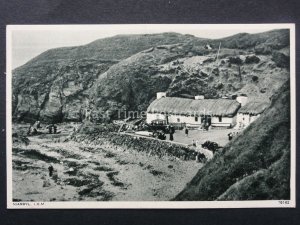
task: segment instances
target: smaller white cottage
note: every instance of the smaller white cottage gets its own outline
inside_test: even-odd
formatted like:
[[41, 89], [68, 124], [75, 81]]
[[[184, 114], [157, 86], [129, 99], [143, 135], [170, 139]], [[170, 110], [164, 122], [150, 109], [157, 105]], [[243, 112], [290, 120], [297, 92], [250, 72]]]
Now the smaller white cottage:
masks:
[[246, 127], [258, 118], [265, 110], [269, 105], [269, 103], [265, 102], [249, 102], [240, 108], [237, 115], [237, 121], [236, 129], [241, 129]]

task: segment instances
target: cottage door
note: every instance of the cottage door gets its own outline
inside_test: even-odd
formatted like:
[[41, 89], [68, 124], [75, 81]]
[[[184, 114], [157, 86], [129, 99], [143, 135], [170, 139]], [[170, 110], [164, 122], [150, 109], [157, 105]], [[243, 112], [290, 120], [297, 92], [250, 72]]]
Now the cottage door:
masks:
[[210, 126], [211, 124], [211, 116], [206, 115], [205, 118], [205, 125], [206, 125]]
[[210, 127], [211, 124], [211, 116], [207, 116], [207, 122]]

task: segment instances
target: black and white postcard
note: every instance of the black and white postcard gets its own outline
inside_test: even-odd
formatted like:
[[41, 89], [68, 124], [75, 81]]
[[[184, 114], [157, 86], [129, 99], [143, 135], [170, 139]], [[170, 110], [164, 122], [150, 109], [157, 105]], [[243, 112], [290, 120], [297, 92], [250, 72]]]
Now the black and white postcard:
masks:
[[7, 141], [7, 208], [36, 208], [234, 208], [295, 207], [295, 45], [295, 24], [205, 24], [147, 24], [129, 25], [7, 25], [7, 66], [6, 77], [7, 97], [6, 101]]

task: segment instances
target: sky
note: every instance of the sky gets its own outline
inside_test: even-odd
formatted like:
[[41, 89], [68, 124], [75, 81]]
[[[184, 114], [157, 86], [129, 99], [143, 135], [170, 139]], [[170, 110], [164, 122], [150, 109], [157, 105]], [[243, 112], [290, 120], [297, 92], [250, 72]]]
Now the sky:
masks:
[[193, 24], [173, 25], [169, 24], [165, 25], [142, 24], [144, 25], [62, 25], [57, 26], [51, 25], [42, 25], [25, 26], [27, 25], [11, 26], [8, 28], [10, 36], [7, 37], [11, 40], [10, 44], [12, 69], [13, 69], [24, 64], [31, 59], [49, 49], [61, 47], [85, 45], [95, 40], [113, 36], [120, 34], [143, 34], [169, 32], [175, 32], [185, 34], [190, 34], [198, 37], [215, 39], [230, 36], [239, 33], [258, 33], [274, 29], [274, 27], [267, 25], [197, 25]]

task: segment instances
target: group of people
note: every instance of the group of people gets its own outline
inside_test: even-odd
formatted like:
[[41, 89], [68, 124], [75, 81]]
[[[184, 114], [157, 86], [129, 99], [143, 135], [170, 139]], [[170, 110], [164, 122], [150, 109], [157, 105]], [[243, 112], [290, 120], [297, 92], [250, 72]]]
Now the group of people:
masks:
[[238, 135], [240, 133], [238, 132], [231, 132], [229, 133], [228, 134], [228, 139], [230, 142], [233, 138], [234, 137]]
[[200, 129], [204, 131], [208, 131], [212, 128], [210, 124], [208, 123], [202, 123], [201, 128]]
[[[39, 134], [38, 130], [42, 128], [41, 125], [40, 121], [36, 121], [32, 126], [31, 124], [27, 132], [28, 137], [29, 136], [33, 135], [37, 135]], [[49, 134], [53, 134], [52, 133], [56, 134], [57, 132], [57, 126], [55, 124], [51, 124], [45, 127], [48, 129]]]
[[57, 126], [55, 124], [51, 124], [46, 127], [48, 130], [49, 134], [52, 134], [52, 131], [55, 135], [57, 132]]
[[36, 121], [32, 126], [31, 124], [27, 132], [27, 134], [28, 136], [33, 135], [37, 135], [38, 133], [38, 129], [42, 128], [41, 127], [41, 125], [40, 121]]

